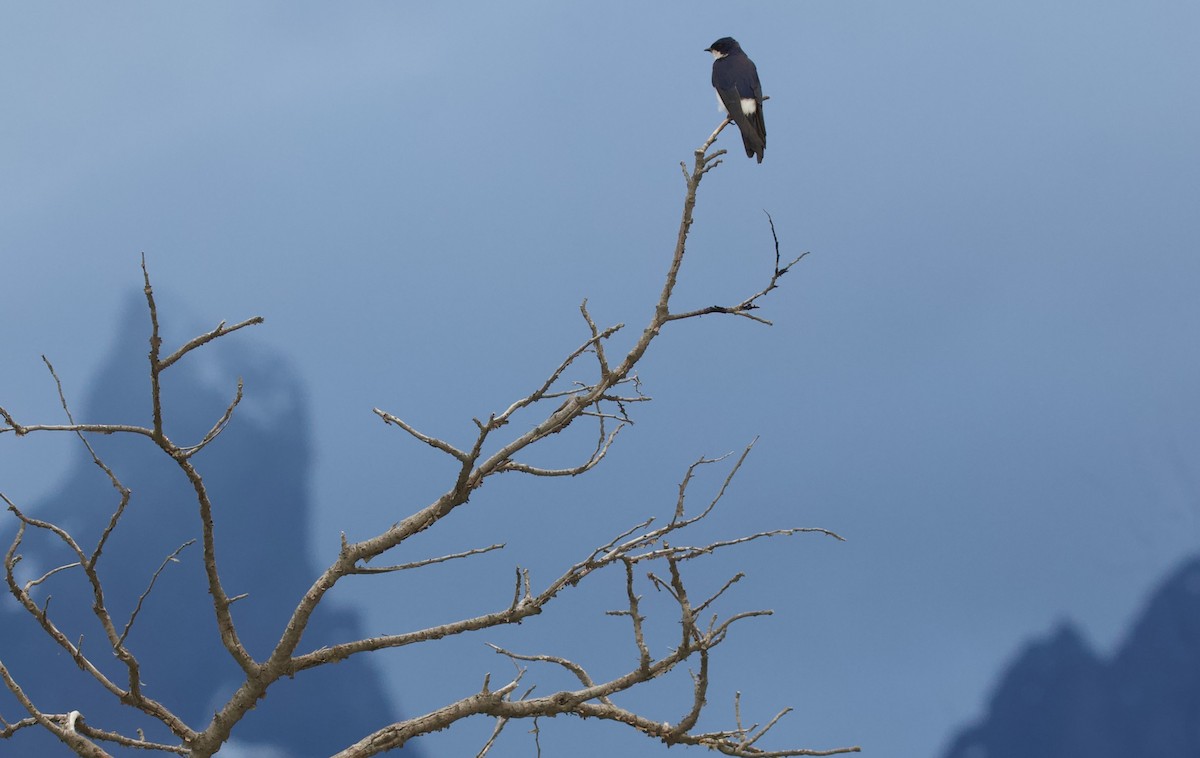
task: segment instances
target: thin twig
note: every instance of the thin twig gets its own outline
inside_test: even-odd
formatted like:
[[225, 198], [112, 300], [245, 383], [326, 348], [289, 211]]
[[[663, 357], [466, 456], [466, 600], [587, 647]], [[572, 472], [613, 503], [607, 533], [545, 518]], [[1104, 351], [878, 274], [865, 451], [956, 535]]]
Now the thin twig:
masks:
[[417, 439], [437, 449], [450, 455], [460, 461], [464, 462], [468, 460], [467, 454], [444, 441], [420, 432], [398, 417], [374, 407], [373, 412], [377, 415], [387, 424], [396, 425]]
[[192, 446], [180, 448], [184, 456], [190, 458], [210, 444], [228, 425], [236, 408], [240, 403], [243, 397], [243, 382], [240, 376], [237, 381], [235, 396], [224, 412], [220, 419], [213, 425], [200, 442]]
[[357, 566], [351, 573], [358, 574], [378, 574], [389, 573], [427, 566], [448, 561], [485, 553], [505, 548], [505, 543], [498, 543], [482, 548], [477, 548], [442, 556], [408, 563], [382, 567]]
[[134, 609], [129, 618], [118, 641], [118, 645], [123, 645], [146, 599], [149, 595], [158, 579], [169, 563], [178, 562], [178, 556], [182, 550], [195, 543], [196, 539], [190, 539], [174, 550], [162, 563], [152, 576], [146, 589], [139, 597]]

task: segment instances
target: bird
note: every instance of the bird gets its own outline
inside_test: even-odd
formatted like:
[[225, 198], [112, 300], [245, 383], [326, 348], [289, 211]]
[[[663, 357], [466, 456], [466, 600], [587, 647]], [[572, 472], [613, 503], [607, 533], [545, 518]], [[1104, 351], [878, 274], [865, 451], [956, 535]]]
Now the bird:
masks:
[[716, 91], [721, 107], [737, 125], [741, 133], [747, 157], [757, 157], [757, 163], [762, 162], [766, 144], [766, 132], [763, 114], [763, 100], [762, 89], [755, 64], [745, 53], [737, 41], [730, 37], [722, 37], [705, 50], [713, 55], [712, 85]]

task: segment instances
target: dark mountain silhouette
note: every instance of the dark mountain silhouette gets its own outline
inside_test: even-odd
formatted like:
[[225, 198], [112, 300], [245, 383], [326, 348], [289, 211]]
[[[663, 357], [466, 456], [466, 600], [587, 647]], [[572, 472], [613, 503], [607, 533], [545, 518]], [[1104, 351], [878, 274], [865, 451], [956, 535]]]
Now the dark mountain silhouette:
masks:
[[1194, 758], [1200, 755], [1200, 555], [1183, 564], [1156, 590], [1126, 639], [1111, 659], [1097, 658], [1073, 627], [1065, 623], [1045, 640], [1029, 643], [1001, 678], [983, 720], [957, 734], [945, 754], [946, 758], [1060, 758], [1067, 756], [1106, 758], [1153, 755], [1159, 758]]
[[[245, 332], [216, 341], [183, 360], [164, 375], [166, 434], [181, 445], [199, 441], [233, 396], [237, 376], [244, 376], [246, 398], [221, 436], [193, 459], [203, 476], [214, 505], [219, 566], [227, 593], [247, 596], [233, 605], [235, 622], [249, 651], [261, 660], [279, 638], [287, 617], [320, 570], [310, 557], [309, 421], [300, 384], [287, 364], [254, 348], [253, 336]], [[203, 728], [243, 675], [221, 646], [204, 579], [200, 545], [200, 524], [193, 491], [178, 468], [142, 436], [90, 437], [99, 454], [134, 494], [98, 565], [114, 620], [121, 628], [162, 561], [190, 538], [199, 540], [163, 571], [140, 613], [128, 643], [142, 664], [143, 689], [194, 727]], [[360, 656], [279, 682], [233, 732], [236, 743], [220, 755], [283, 758], [329, 755], [398, 717], [369, 660]], [[95, 727], [126, 732], [143, 726], [147, 738], [173, 742], [163, 727], [118, 704], [49, 639], [7, 593], [0, 605], [0, 656], [40, 709], [56, 714], [77, 710]], [[106, 363], [72, 407], [77, 422], [151, 424], [147, 362], [149, 323], [144, 299], [128, 305]], [[79, 444], [79, 453], [57, 491], [24, 511], [65, 527], [89, 550], [108, 522], [119, 496]], [[51, 594], [50, 616], [114, 680], [127, 682], [126, 670], [113, 659], [91, 607], [92, 597], [80, 571], [61, 571], [40, 587], [39, 603]], [[301, 643], [301, 652], [364, 636], [357, 612], [321, 606]], [[20, 579], [27, 580], [74, 558], [48, 534], [26, 531]], [[68, 755], [68, 751], [41, 729], [26, 729], [10, 740], [0, 741], [0, 755]], [[0, 714], [11, 722], [27, 714], [6, 689], [0, 686]], [[0, 531], [6, 549], [15, 531], [15, 518], [6, 513]]]

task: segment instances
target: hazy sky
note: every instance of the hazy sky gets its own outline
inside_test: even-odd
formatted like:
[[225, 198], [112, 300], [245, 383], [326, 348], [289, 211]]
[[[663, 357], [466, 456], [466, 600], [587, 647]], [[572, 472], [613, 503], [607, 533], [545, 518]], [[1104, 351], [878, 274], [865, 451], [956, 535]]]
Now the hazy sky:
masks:
[[[769, 746], [862, 744], [874, 756], [930, 756], [982, 706], [990, 683], [1021, 641], [1071, 617], [1103, 652], [1111, 648], [1152, 584], [1200, 542], [1200, 356], [1196, 346], [1200, 315], [1200, 6], [1191, 2], [826, 2], [724, 3], [409, 3], [7, 4], [0, 14], [0, 402], [27, 420], [60, 418], [38, 354], [47, 353], [77, 393], [102, 360], [122, 305], [140, 286], [139, 255], [145, 251], [164, 315], [181, 333], [259, 314], [267, 321], [250, 339], [294, 362], [307, 384], [315, 423], [318, 554], [331, 556], [341, 529], [359, 538], [404, 516], [447, 487], [446, 464], [369, 413], [378, 405], [433, 433], [461, 442], [481, 417], [529, 391], [585, 335], [576, 307], [587, 296], [596, 320], [641, 331], [670, 257], [683, 191], [678, 167], [718, 123], [707, 44], [732, 34], [757, 62], [767, 95], [768, 148], [762, 166], [745, 159], [733, 134], [727, 162], [705, 179], [679, 304], [733, 303], [760, 287], [773, 259], [763, 209], [773, 214], [785, 255], [812, 251], [765, 306], [772, 329], [733, 319], [674, 324], [639, 372], [652, 397], [600, 472], [568, 482], [500, 481], [406, 556], [509, 540], [509, 551], [460, 570], [430, 571], [426, 585], [359, 581], [339, 596], [367, 608], [373, 633], [504, 604], [513, 563], [532, 564], [543, 578], [646, 515], [670, 513], [675, 484], [691, 460], [759, 441], [715, 526], [727, 532], [812, 524], [840, 531], [847, 544], [809, 537], [725, 555], [698, 583], [748, 571], [730, 609], [774, 607], [777, 616], [748, 623], [729, 641], [710, 702], [724, 720], [735, 688], [757, 720], [796, 705]], [[399, 652], [385, 658], [396, 693], [413, 713], [477, 690], [484, 671], [512, 671], [476, 638], [444, 644], [455, 660]], [[627, 631], [587, 607], [601, 593], [563, 600], [577, 618], [548, 615], [512, 634], [485, 637], [530, 652], [581, 651], [608, 629], [618, 646], [595, 653], [611, 673], [633, 661]], [[32, 502], [64, 467], [68, 440], [21, 445], [0, 437], [0, 492]], [[618, 744], [651, 755], [655, 747], [609, 726], [544, 722], [541, 745], [552, 755], [608, 755]], [[432, 755], [461, 755], [482, 745], [491, 726], [481, 721], [429, 740]], [[519, 727], [507, 743], [516, 754], [528, 747]]]

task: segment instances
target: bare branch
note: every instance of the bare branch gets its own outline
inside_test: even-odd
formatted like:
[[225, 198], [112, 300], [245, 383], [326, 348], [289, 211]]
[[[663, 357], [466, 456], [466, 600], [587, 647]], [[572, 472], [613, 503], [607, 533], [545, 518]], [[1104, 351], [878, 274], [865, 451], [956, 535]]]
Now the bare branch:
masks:
[[489, 712], [491, 704], [502, 702], [507, 695], [518, 686], [518, 680], [514, 680], [497, 691], [488, 691], [486, 683], [482, 691], [433, 712], [385, 727], [364, 738], [355, 744], [336, 754], [333, 758], [366, 758], [385, 751], [401, 747], [411, 738], [443, 729], [463, 718]]
[[[131, 491], [121, 483], [113, 470], [102, 461], [82, 431], [76, 430], [76, 434], [87, 450], [94, 464], [103, 470], [112, 485], [119, 492], [119, 502], [87, 562], [92, 568], [98, 560], [107, 541], [127, 507], [131, 496]], [[61, 381], [49, 359], [43, 354], [42, 359], [55, 383], [62, 408], [71, 426], [75, 426], [75, 421], [65, 396]]]
[[721, 314], [739, 316], [767, 326], [772, 326], [773, 322], [769, 320], [748, 312], [748, 311], [758, 306], [745, 306], [748, 300], [736, 306], [719, 306], [715, 305], [695, 310], [671, 314], [667, 317], [667, 321], [673, 321], [693, 318], [713, 314]]
[[226, 427], [231, 419], [235, 409], [241, 401], [243, 396], [243, 382], [240, 376], [237, 381], [235, 397], [227, 407], [221, 418], [211, 427], [209, 431], [198, 444], [188, 447], [180, 448], [180, 452], [184, 457], [189, 458], [202, 450], [215, 439]]
[[259, 315], [230, 326], [225, 326], [226, 322], [222, 321], [211, 331], [196, 337], [183, 345], [168, 357], [160, 361], [158, 365], [160, 371], [165, 370], [178, 361], [188, 353], [218, 338], [246, 327], [264, 323], [265, 319]]
[[[39, 425], [20, 426], [20, 433], [25, 434], [36, 432], [46, 432], [95, 433], [108, 435], [122, 433], [136, 434], [152, 438], [154, 434], [153, 430], [133, 425], [113, 424], [80, 424], [58, 425]], [[10, 429], [0, 429], [1, 434]]]
[[12, 723], [7, 722], [0, 718], [0, 723], [4, 724], [3, 728], [0, 728], [0, 738], [7, 738], [24, 728], [30, 727], [38, 725], [38, 721], [32, 717], [27, 717]]
[[81, 720], [76, 722], [76, 731], [95, 740], [115, 743], [124, 747], [170, 753], [186, 756], [192, 755], [191, 749], [181, 745], [170, 745], [162, 743], [158, 743], [139, 738], [131, 738], [121, 734], [96, 728]]
[[505, 543], [497, 543], [484, 548], [476, 548], [461, 552], [404, 564], [382, 567], [374, 567], [358, 566], [351, 572], [355, 574], [381, 574], [417, 568], [498, 550], [505, 547]]
[[4, 664], [0, 660], [0, 676], [9, 690], [29, 713], [34, 720], [73, 750], [76, 754], [85, 758], [112, 758], [108, 753], [75, 731], [57, 723], [38, 709], [19, 685], [13, 678]]
[[[708, 465], [720, 462], [729, 457], [733, 453], [728, 453], [725, 455], [711, 459], [703, 457], [703, 456], [689, 466], [685, 474], [678, 487], [679, 494], [677, 500], [674, 517], [674, 521], [678, 521], [682, 520], [684, 515], [687, 490], [694, 476], [697, 469], [701, 466]], [[749, 445], [745, 451], [749, 452]]]
[[[593, 330], [593, 336], [565, 358], [538, 390], [515, 402], [495, 418], [501, 423], [505, 423], [513, 413], [544, 398], [549, 390], [558, 380], [566, 369], [573, 364], [576, 359], [590, 349], [602, 344], [602, 342], [624, 327], [624, 323], [615, 325], [597, 333]], [[613, 384], [605, 382], [607, 387]]]
[[201, 528], [203, 564], [212, 606], [223, 646], [231, 657], [248, 676], [254, 677], [258, 671], [258, 666], [244, 646], [237, 632], [230, 609], [237, 597], [231, 598], [224, 588], [218, 572], [212, 502], [200, 475], [187, 457], [179, 452], [178, 448], [163, 438], [159, 443], [172, 457], [188, 479], [193, 488], [198, 506]]
[[[161, 703], [146, 696], [141, 690], [140, 667], [136, 659], [123, 643], [123, 637], [118, 635], [106, 606], [102, 585], [93, 565], [87, 562], [82, 549], [70, 534], [55, 524], [27, 516], [8, 497], [0, 496], [20, 522], [17, 533], [5, 556], [5, 576], [10, 592], [42, 628], [45, 633], [68, 654], [77, 665], [120, 701], [133, 706], [164, 724], [176, 735], [186, 740], [196, 733]], [[105, 675], [82, 651], [82, 638], [73, 643], [48, 616], [48, 604], [39, 608], [25, 588], [18, 586], [13, 572], [20, 559], [15, 553], [22, 541], [27, 526], [47, 531], [55, 535], [77, 558], [93, 594], [92, 611], [101, 624], [114, 655], [125, 665], [128, 675], [128, 689], [123, 689]]]
[[153, 438], [157, 441], [164, 439], [161, 400], [161, 392], [159, 376], [162, 370], [161, 363], [159, 359], [162, 341], [159, 335], [159, 325], [156, 306], [145, 257], [143, 252], [141, 265], [144, 285], [144, 295], [146, 299], [152, 327], [149, 357], [150, 364], [151, 394], [153, 418]]
[[[825, 750], [798, 749], [775, 751], [766, 751], [744, 745], [737, 732], [724, 732], [693, 734], [664, 722], [655, 721], [604, 701], [599, 698], [630, 688], [639, 682], [660, 676], [693, 653], [703, 651], [719, 643], [719, 639], [704, 637], [692, 640], [654, 663], [648, 671], [637, 670], [607, 682], [572, 691], [563, 691], [541, 698], [492, 702], [486, 712], [498, 718], [529, 718], [567, 714], [588, 718], [598, 718], [625, 723], [668, 744], [702, 745], [726, 755], [737, 756], [771, 756], [832, 755], [859, 751], [858, 746]], [[702, 702], [705, 682], [697, 685]], [[691, 711], [680, 724], [689, 724], [693, 715]], [[699, 677], [708, 678], [703, 665]]]
[[[125, 510], [132, 492], [122, 484], [112, 469], [103, 462], [82, 432], [76, 431], [77, 436], [87, 450], [95, 465], [102, 469], [109, 479], [112, 486], [119, 492], [119, 502], [88, 561], [89, 565], [93, 566], [98, 559], [109, 537]], [[55, 382], [61, 405], [70, 424], [74, 426], [75, 422], [67, 402], [61, 381], [50, 361], [44, 354], [42, 359]]]
[[600, 332], [587, 309], [587, 299], [585, 298], [580, 305], [580, 311], [592, 334], [594, 349], [600, 369], [602, 378], [607, 378], [610, 373], [610, 370], [605, 356], [603, 342], [600, 335]]
[[767, 215], [774, 245], [775, 263], [772, 275], [766, 287], [734, 306], [719, 306], [715, 305], [704, 308], [672, 314], [667, 317], [668, 321], [694, 318], [710, 314], [723, 314], [739, 316], [767, 325], [773, 325], [770, 321], [749, 312], [759, 308], [758, 301], [772, 291], [777, 288], [779, 279], [809, 253], [803, 253], [784, 266], [780, 267], [780, 245], [772, 217], [764, 211]]
[[714, 602], [731, 587], [745, 577], [744, 573], [739, 572], [726, 582], [719, 590], [694, 609], [697, 615], [702, 612]]
[[[431, 503], [373, 537], [355, 543], [342, 539], [337, 557], [314, 581], [295, 607], [269, 657], [257, 662], [242, 644], [229, 607], [245, 594], [229, 596], [219, 577], [212, 500], [191, 458], [222, 434], [243, 396], [242, 380], [226, 410], [197, 444], [184, 448], [169, 440], [164, 425], [161, 374], [190, 352], [232, 332], [264, 321], [258, 316], [228, 327], [224, 321], [163, 358], [159, 317], [145, 258], [141, 265], [150, 323], [151, 428], [74, 423], [58, 378], [48, 360], [69, 425], [21, 426], [1, 407], [5, 428], [19, 436], [34, 431], [71, 431], [77, 435], [123, 497], [90, 557], [63, 528], [26, 516], [9, 503], [20, 524], [4, 562], [10, 590], [49, 635], [114, 696], [167, 725], [186, 748], [100, 731], [83, 722], [77, 711], [63, 716], [41, 714], [24, 698], [32, 718], [5, 727], [6, 735], [35, 724], [50, 730], [83, 755], [108, 755], [91, 740], [189, 755], [213, 755], [229, 738], [234, 727], [279, 679], [361, 653], [519, 623], [542, 612], [559, 594], [605, 568], [622, 566], [627, 607], [610, 613], [630, 616], [637, 657], [629, 671], [606, 681], [596, 681], [582, 664], [554, 654], [519, 654], [491, 644], [518, 667], [517, 679], [492, 692], [486, 677], [482, 690], [426, 714], [384, 727], [339, 753], [340, 758], [374, 755], [473, 715], [493, 717], [494, 731], [477, 756], [487, 755], [510, 719], [532, 719], [535, 747], [540, 754], [539, 719], [564, 714], [623, 722], [667, 744], [703, 745], [729, 756], [832, 755], [858, 748], [764, 752], [753, 745], [786, 711], [758, 731], [742, 729], [739, 703], [736, 730], [694, 734], [708, 697], [710, 651], [724, 642], [733, 623], [771, 613], [767, 610], [745, 611], [697, 623], [743, 575], [738, 573], [694, 606], [683, 576], [683, 562], [761, 538], [816, 532], [842, 538], [820, 528], [782, 529], [681, 546], [679, 533], [706, 518], [721, 500], [755, 442], [743, 450], [703, 511], [689, 516], [684, 509], [687, 492], [699, 467], [725, 459], [700, 459], [687, 469], [670, 522], [656, 528], [652, 518], [622, 532], [535, 590], [528, 569], [516, 568], [512, 602], [498, 610], [410, 632], [356, 640], [297, 655], [312, 614], [328, 593], [344, 576], [391, 573], [479, 555], [503, 548], [500, 543], [411, 562], [374, 567], [369, 562], [437, 523], [466, 502], [488, 477], [511, 471], [538, 476], [576, 476], [591, 470], [606, 457], [622, 428], [631, 423], [631, 404], [646, 401], [635, 368], [667, 323], [712, 313], [727, 313], [770, 324], [752, 312], [798, 259], [781, 267], [779, 238], [768, 213], [775, 249], [774, 273], [764, 289], [735, 305], [672, 313], [671, 306], [693, 219], [698, 187], [704, 176], [721, 163], [725, 150], [709, 151], [729, 120], [722, 121], [683, 168], [687, 187], [675, 247], [651, 318], [624, 356], [610, 356], [604, 343], [624, 325], [599, 329], [584, 299], [579, 309], [589, 334], [535, 389], [484, 420], [474, 419], [479, 433], [465, 448], [419, 431], [396, 416], [374, 408], [378, 417], [459, 462], [452, 486]], [[202, 732], [195, 731], [141, 692], [138, 662], [124, 645], [160, 575], [192, 541], [178, 547], [154, 572], [119, 635], [110, 618], [95, 564], [125, 511], [130, 494], [90, 446], [86, 434], [132, 433], [147, 437], [178, 466], [193, 487], [202, 534], [203, 568], [222, 643], [247, 676]], [[46, 606], [39, 608], [28, 591], [77, 565], [93, 590], [94, 608], [114, 653], [130, 673], [127, 690], [108, 680], [82, 651], [82, 638], [73, 643], [52, 623]], [[697, 660], [691, 702], [677, 724], [660, 723], [615, 705], [612, 696], [671, 673], [680, 663]], [[581, 417], [596, 421], [595, 445], [579, 465], [548, 469], [523, 462], [532, 446], [563, 431]], [[18, 587], [13, 574], [27, 527], [50, 532], [79, 558]], [[524, 672], [517, 661], [550, 663], [573, 674], [579, 688], [534, 698], [532, 686], [518, 697], [514, 694]], [[659, 658], [645, 624], [644, 609], [674, 602], [680, 625], [678, 644]], [[666, 592], [644, 603], [635, 586], [635, 563], [666, 562], [665, 580], [648, 571], [649, 582]], [[538, 414], [524, 430], [510, 431], [513, 417], [525, 408]], [[10, 692], [20, 689], [3, 670]], [[578, 360], [591, 352], [596, 364]], [[570, 376], [586, 369], [590, 376]]]
[[620, 431], [628, 423], [623, 419], [611, 433], [606, 435], [604, 421], [607, 416], [603, 414], [597, 414], [599, 423], [599, 437], [596, 448], [587, 460], [578, 466], [560, 469], [549, 469], [532, 466], [514, 461], [510, 461], [505, 465], [503, 470], [521, 472], [536, 476], [550, 477], [569, 476], [577, 476], [590, 470], [600, 463], [605, 457]]
[[681, 736], [688, 733], [696, 724], [707, 701], [706, 697], [709, 681], [708, 667], [709, 663], [709, 651], [702, 646], [698, 651], [700, 665], [698, 673], [692, 673], [693, 687], [693, 701], [689, 710], [677, 723], [671, 730], [673, 734]]
[[[595, 683], [583, 668], [579, 665], [562, 657], [546, 655], [525, 655], [512, 652], [491, 643], [485, 643], [496, 652], [515, 661], [542, 662], [553, 663], [571, 672], [581, 683], [585, 687], [594, 687]], [[601, 702], [610, 702], [607, 697], [601, 697]]]
[[747, 740], [745, 744], [747, 747], [751, 746], [760, 739], [782, 719], [786, 715], [794, 709], [789, 708], [785, 708], [778, 713], [764, 726]]
[[[186, 343], [165, 359], [160, 360], [159, 355], [162, 341], [159, 337], [159, 327], [156, 308], [144, 253], [141, 258], [145, 293], [151, 317], [152, 329], [150, 361], [152, 366], [153, 394], [156, 398], [160, 394], [157, 379], [158, 374], [170, 367], [188, 353], [220, 337], [246, 327], [264, 323], [264, 317], [256, 316], [229, 327], [222, 321], [211, 331], [196, 337]], [[156, 405], [155, 422], [155, 429], [161, 433], [161, 407]]]
[[346, 545], [336, 561], [317, 579], [296, 609], [270, 662], [271, 666], [281, 666], [294, 649], [315, 607], [340, 578], [352, 572], [355, 565], [390, 549], [414, 534], [428, 528], [465, 502], [486, 477], [513, 469], [515, 456], [530, 445], [565, 429], [577, 418], [587, 412], [617, 384], [630, 378], [634, 368], [668, 319], [670, 301], [686, 249], [686, 241], [692, 222], [697, 190], [704, 173], [715, 164], [716, 154], [709, 156], [704, 153], [723, 127], [723, 123], [696, 154], [693, 170], [690, 176], [676, 245], [653, 317], [634, 345], [617, 366], [609, 365], [608, 372], [588, 392], [572, 395], [541, 421], [497, 450], [484, 460], [480, 460], [484, 440], [490, 431], [506, 424], [514, 412], [542, 400], [566, 369], [581, 355], [615, 332], [621, 324], [593, 335], [569, 355], [537, 390], [512, 404], [500, 414], [491, 416], [487, 424], [478, 422], [480, 433], [471, 451], [467, 453], [455, 485], [434, 502], [376, 537], [357, 543]]
[[[190, 749], [179, 745], [171, 745], [130, 738], [120, 734], [96, 728], [85, 722], [78, 710], [65, 714], [44, 714], [46, 718], [55, 724], [62, 724], [69, 732], [76, 732], [92, 739], [115, 743], [126, 747], [172, 753], [185, 756], [190, 755]], [[4, 722], [5, 726], [0, 731], [0, 739], [9, 737], [24, 728], [40, 725], [35, 717], [27, 717], [11, 724]]]
[[78, 560], [52, 569], [41, 576], [35, 579], [29, 581], [23, 586], [23, 590], [27, 592], [32, 588], [41, 584], [52, 576], [62, 571], [82, 566]]
[[505, 726], [509, 723], [509, 719], [505, 718], [497, 718], [493, 732], [481, 750], [477, 754], [476, 758], [484, 758], [488, 753], [500, 735]]
[[619, 534], [607, 543], [597, 548], [592, 553], [588, 558], [588, 562], [593, 562], [602, 554], [609, 553], [617, 543], [635, 533], [645, 529], [654, 522], [654, 518], [650, 517], [644, 521], [631, 527], [625, 531]]
[[817, 527], [803, 527], [797, 528], [770, 530], [730, 539], [717, 541], [701, 546], [665, 546], [643, 553], [629, 556], [630, 560], [638, 563], [672, 556], [677, 560], [687, 560], [709, 554], [721, 548], [747, 543], [758, 539], [807, 533], [820, 533], [844, 542], [844, 538], [829, 530]]
[[374, 407], [373, 412], [377, 415], [387, 424], [397, 426], [419, 440], [454, 457], [461, 462], [469, 461], [467, 454], [444, 441], [421, 433], [398, 417]]
[[10, 413], [0, 405], [0, 415], [8, 425], [6, 428], [0, 428], [0, 434], [11, 430], [18, 436], [22, 436], [27, 433], [27, 429], [16, 422]]
[[168, 556], [154, 573], [146, 589], [140, 596], [118, 640], [118, 644], [123, 645], [146, 599], [149, 595], [158, 579], [169, 563], [178, 561], [177, 557], [182, 550], [195, 543], [196, 539], [190, 539], [181, 545]]
[[631, 618], [635, 642], [639, 655], [639, 665], [642, 670], [648, 670], [652, 659], [644, 636], [643, 623], [644, 619], [640, 613], [639, 605], [640, 598], [634, 591], [634, 581], [633, 562], [622, 556], [621, 561], [625, 569], [626, 581], [626, 591], [628, 603], [628, 613]]
[[724, 496], [729, 486], [758, 440], [757, 435], [744, 449], [736, 462], [726, 476], [716, 496], [711, 500], [709, 505], [701, 515], [702, 517], [711, 512]]

